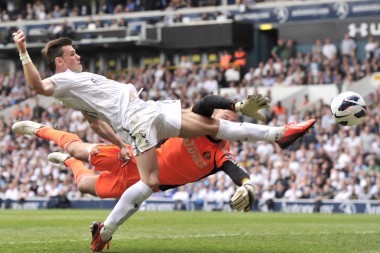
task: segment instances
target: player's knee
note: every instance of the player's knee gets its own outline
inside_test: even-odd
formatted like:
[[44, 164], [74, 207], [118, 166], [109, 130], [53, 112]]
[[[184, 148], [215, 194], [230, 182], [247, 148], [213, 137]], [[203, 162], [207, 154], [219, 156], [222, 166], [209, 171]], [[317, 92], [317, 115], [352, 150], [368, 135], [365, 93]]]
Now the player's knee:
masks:
[[78, 184], [77, 187], [79, 191], [80, 192], [84, 194], [88, 193], [87, 190], [87, 188], [85, 182], [82, 182], [85, 180], [81, 180]]
[[88, 186], [88, 183], [87, 183], [85, 178], [86, 177], [82, 178], [82, 180], [80, 180], [77, 186], [79, 191], [84, 194], [93, 194], [92, 188], [91, 190]]
[[154, 177], [152, 176], [147, 179], [145, 183], [155, 192], [159, 190], [159, 181], [158, 177]]
[[88, 160], [88, 151], [85, 149], [81, 148], [81, 146], [80, 145], [76, 145], [76, 143], [72, 143], [72, 144], [68, 146], [67, 151], [70, 155], [70, 156], [80, 160], [84, 161]]

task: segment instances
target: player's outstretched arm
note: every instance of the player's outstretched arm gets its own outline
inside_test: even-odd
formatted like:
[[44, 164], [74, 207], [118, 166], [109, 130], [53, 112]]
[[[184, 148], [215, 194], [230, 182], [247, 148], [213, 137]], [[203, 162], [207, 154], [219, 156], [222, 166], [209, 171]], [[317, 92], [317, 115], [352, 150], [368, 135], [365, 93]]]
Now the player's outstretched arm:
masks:
[[204, 97], [196, 103], [194, 104], [192, 108], [192, 112], [207, 117], [211, 117], [215, 109], [222, 109], [234, 111], [234, 102], [231, 100], [227, 98], [217, 95], [209, 95]]
[[89, 115], [85, 112], [82, 111], [82, 113], [89, 123], [91, 128], [102, 138], [117, 146], [121, 149], [119, 159], [124, 162], [130, 161], [131, 155], [128, 150], [127, 145], [114, 131], [112, 127], [110, 126], [105, 122]]
[[247, 116], [254, 118], [258, 120], [265, 121], [267, 117], [263, 114], [258, 111], [269, 107], [269, 97], [263, 97], [260, 93], [256, 93], [258, 94], [249, 95], [247, 99], [243, 101], [236, 103], [229, 99], [221, 96], [215, 95], [209, 95], [204, 97], [192, 107], [192, 112], [202, 115], [202, 116], [211, 117], [215, 109], [222, 109], [229, 110], [240, 113]]
[[244, 210], [247, 213], [251, 208], [251, 206], [255, 198], [255, 189], [252, 182], [250, 181], [249, 176], [243, 169], [231, 161], [225, 161], [220, 168], [220, 170], [224, 171], [232, 180], [235, 184], [240, 186], [236, 191], [232, 197], [230, 203], [232, 208], [240, 211]]
[[18, 49], [21, 62], [22, 62], [24, 72], [27, 83], [39, 94], [47, 96], [51, 96], [54, 92], [54, 85], [52, 81], [48, 79], [42, 80], [40, 75], [38, 71], [34, 65], [27, 51], [26, 42], [26, 36], [24, 32], [20, 30], [12, 34], [15, 43]]

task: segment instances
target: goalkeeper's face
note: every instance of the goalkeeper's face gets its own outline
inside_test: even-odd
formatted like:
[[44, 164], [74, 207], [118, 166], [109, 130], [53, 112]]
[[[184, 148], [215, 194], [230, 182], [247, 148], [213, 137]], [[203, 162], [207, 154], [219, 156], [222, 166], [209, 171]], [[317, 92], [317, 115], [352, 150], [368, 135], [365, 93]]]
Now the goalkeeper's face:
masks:
[[218, 119], [222, 119], [234, 122], [238, 121], [237, 120], [237, 114], [235, 112], [228, 110], [218, 110], [216, 114], [215, 113], [215, 118]]
[[56, 61], [56, 65], [58, 65], [63, 68], [64, 72], [68, 69], [69, 69], [74, 72], [78, 72], [77, 73], [81, 72], [83, 67], [82, 66], [80, 60], [81, 57], [77, 54], [74, 48], [70, 45], [62, 47], [63, 53], [62, 57], [57, 57]]

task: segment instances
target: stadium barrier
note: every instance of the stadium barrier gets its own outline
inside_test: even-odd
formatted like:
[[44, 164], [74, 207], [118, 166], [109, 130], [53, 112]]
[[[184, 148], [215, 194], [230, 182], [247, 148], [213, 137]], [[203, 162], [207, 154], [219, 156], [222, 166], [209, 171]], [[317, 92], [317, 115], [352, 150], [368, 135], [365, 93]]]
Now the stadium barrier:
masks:
[[[259, 203], [251, 208], [253, 211], [268, 212], [268, 211], [288, 213], [319, 213], [330, 214], [334, 213], [357, 214], [361, 214], [380, 215], [380, 202], [375, 200], [348, 200], [340, 202], [332, 200], [325, 200], [317, 203], [315, 200], [299, 200], [293, 201], [278, 199], [274, 199], [269, 206], [268, 203]], [[161, 198], [151, 198], [143, 203], [139, 210], [144, 211], [172, 211], [177, 210], [200, 211], [232, 211], [229, 202], [220, 204], [216, 201], [200, 203], [193, 201], [187, 203]], [[103, 200], [95, 199], [89, 199], [85, 200], [70, 200], [70, 208], [77, 209], [112, 209], [116, 203], [116, 200], [112, 199]], [[9, 209], [18, 209], [33, 210], [51, 208], [60, 208], [58, 207], [49, 206], [49, 198], [34, 198], [21, 203], [14, 201], [9, 205]], [[66, 205], [62, 208], [68, 208]]]

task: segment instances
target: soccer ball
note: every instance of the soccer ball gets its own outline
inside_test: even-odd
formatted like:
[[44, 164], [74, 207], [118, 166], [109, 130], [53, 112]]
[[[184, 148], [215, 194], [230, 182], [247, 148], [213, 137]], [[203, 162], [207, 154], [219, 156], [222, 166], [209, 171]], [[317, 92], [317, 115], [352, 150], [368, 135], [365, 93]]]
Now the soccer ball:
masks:
[[336, 122], [342, 125], [347, 126], [354, 126], [360, 124], [364, 121], [366, 114], [366, 104], [362, 96], [354, 92], [350, 91], [346, 91], [339, 94], [332, 100], [331, 104], [331, 108], [332, 114]]

